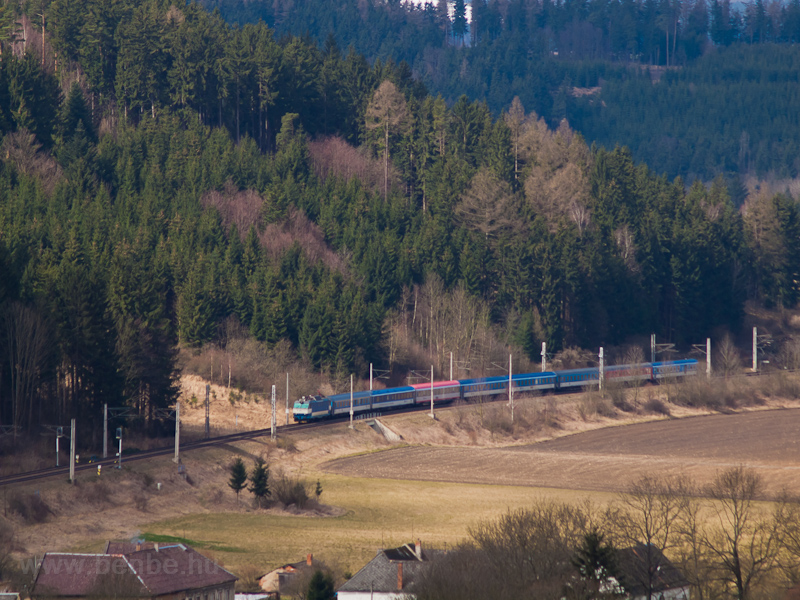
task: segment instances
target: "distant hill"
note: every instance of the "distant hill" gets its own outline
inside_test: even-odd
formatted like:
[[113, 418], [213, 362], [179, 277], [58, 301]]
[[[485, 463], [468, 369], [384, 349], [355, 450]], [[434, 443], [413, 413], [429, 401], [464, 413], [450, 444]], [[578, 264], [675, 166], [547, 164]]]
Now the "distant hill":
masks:
[[[717, 174], [797, 177], [797, 141], [800, 137], [794, 75], [800, 56], [800, 0], [794, 0], [768, 12], [761, 2], [740, 3], [736, 8], [726, 0], [695, 0], [678, 5], [606, 0], [584, 4], [529, 0], [477, 0], [471, 3], [471, 25], [462, 36], [437, 3], [411, 5], [347, 0], [277, 0], [268, 3], [237, 0], [202, 0], [210, 8], [217, 8], [229, 22], [254, 22], [261, 19], [280, 32], [312, 36], [320, 45], [333, 39], [343, 49], [351, 46], [371, 60], [406, 62], [433, 94], [441, 94], [451, 105], [463, 94], [486, 103], [495, 114], [507, 109], [516, 95], [527, 110], [535, 112], [555, 127], [564, 117], [593, 144], [630, 146], [635, 159], [666, 175], [711, 181]], [[681, 67], [664, 78], [663, 85], [653, 87], [634, 65]], [[603, 90], [597, 102], [590, 98], [574, 98], [570, 90], [601, 85]]]

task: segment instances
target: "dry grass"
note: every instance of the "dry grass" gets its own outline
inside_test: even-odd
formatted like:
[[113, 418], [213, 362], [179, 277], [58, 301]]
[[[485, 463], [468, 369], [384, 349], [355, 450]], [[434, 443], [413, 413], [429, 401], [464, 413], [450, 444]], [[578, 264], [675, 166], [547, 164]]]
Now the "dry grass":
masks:
[[[180, 477], [169, 459], [127, 465], [122, 471], [103, 472], [101, 484], [93, 473], [80, 473], [80, 485], [69, 487], [54, 479], [41, 486], [42, 497], [54, 511], [44, 524], [26, 525], [21, 517], [14, 517], [28, 553], [50, 550], [99, 551], [107, 539], [126, 539], [143, 532], [183, 538], [213, 553], [235, 571], [254, 565], [265, 571], [282, 563], [300, 560], [310, 551], [329, 564], [349, 571], [360, 567], [379, 548], [421, 537], [424, 543], [441, 546], [458, 542], [476, 520], [495, 517], [507, 509], [525, 506], [536, 494], [566, 500], [589, 496], [602, 502], [610, 496], [606, 493], [535, 489], [550, 482], [548, 474], [537, 475], [515, 487], [509, 480], [491, 485], [358, 478], [321, 472], [318, 466], [329, 459], [363, 453], [376, 457], [391, 456], [392, 445], [363, 422], [357, 422], [353, 432], [344, 424], [287, 436], [279, 435], [280, 445], [264, 439], [184, 455], [184, 463], [195, 486]], [[664, 416], [644, 413], [642, 404], [654, 398], [664, 402], [673, 416], [709, 414], [710, 407], [694, 408], [665, 401], [668, 391], [672, 401], [689, 392], [674, 385], [639, 389], [640, 403], [632, 398], [636, 390], [628, 390], [622, 397], [636, 409], [626, 413], [615, 410], [612, 396], [589, 395], [533, 396], [516, 398], [513, 425], [506, 404], [472, 403], [437, 409], [437, 421], [422, 413], [391, 415], [383, 420], [408, 443], [424, 450], [429, 446], [447, 446], [463, 454], [467, 469], [476, 477], [480, 476], [471, 466], [480, 454], [496, 450], [518, 462], [525, 455], [515, 446], [624, 423], [659, 420]], [[252, 510], [247, 491], [239, 504], [227, 484], [231, 459], [238, 454], [247, 463], [262, 455], [276, 472], [283, 470], [288, 480], [321, 481], [323, 493], [320, 499], [324, 510]], [[217, 397], [212, 400], [212, 424], [231, 423], [236, 413], [242, 428], [245, 413], [248, 428], [265, 422], [268, 411], [265, 402], [230, 401], [216, 385]], [[596, 468], [607, 460], [598, 454], [598, 462], [589, 465], [577, 456], [569, 468], [552, 461], [553, 473], [562, 473], [562, 486], [580, 487], [585, 478], [600, 478], [607, 483], [622, 472], [633, 472], [626, 456], [613, 463], [617, 475]], [[393, 477], [412, 477], [423, 466], [407, 461]], [[204, 410], [185, 407], [186, 422], [202, 423]], [[517, 468], [507, 469], [489, 460], [487, 470], [518, 478]], [[774, 380], [770, 393], [793, 388], [793, 383]], [[198, 378], [185, 378], [185, 384], [204, 390], [205, 382]], [[91, 503], [87, 495], [92, 490], [105, 499]], [[543, 451], [536, 464], [550, 460]], [[620, 439], [629, 439], [629, 432], [619, 430]], [[782, 405], [769, 399], [768, 406]], [[572, 438], [580, 450], [579, 438]]]
[[[423, 543], [439, 547], [452, 546], [466, 536], [468, 527], [481, 520], [490, 519], [510, 508], [526, 507], [537, 496], [566, 500], [589, 496], [603, 502], [612, 495], [580, 493], [558, 490], [532, 490], [527, 488], [386, 480], [375, 480], [326, 475], [322, 478], [324, 502], [346, 508], [346, 514], [335, 518], [314, 518], [256, 513], [238, 513], [194, 515], [154, 523], [147, 528], [150, 532], [186, 538], [202, 545], [213, 544], [230, 568], [236, 569], [250, 564], [277, 565], [288, 560], [298, 560], [310, 552], [324, 561], [354, 572], [370, 559], [378, 548], [396, 546], [420, 537]], [[459, 510], [442, 510], [456, 503]]]

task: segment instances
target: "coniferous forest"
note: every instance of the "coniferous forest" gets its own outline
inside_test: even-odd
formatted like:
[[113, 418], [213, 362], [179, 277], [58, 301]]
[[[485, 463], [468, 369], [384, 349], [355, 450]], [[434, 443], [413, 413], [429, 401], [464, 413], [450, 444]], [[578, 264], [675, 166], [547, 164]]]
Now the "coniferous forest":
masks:
[[[221, 342], [227, 324], [237, 323], [266, 347], [284, 343], [312, 369], [335, 376], [367, 374], [370, 362], [387, 369], [395, 366], [395, 331], [405, 326], [443, 357], [456, 343], [436, 329], [445, 320], [472, 334], [459, 348], [468, 358], [486, 351], [488, 335], [476, 335], [478, 322], [503, 348], [514, 347], [536, 360], [543, 341], [551, 350], [621, 344], [633, 336], [651, 334], [686, 347], [713, 333], [738, 330], [747, 299], [775, 307], [794, 307], [800, 299], [800, 205], [789, 195], [750, 195], [743, 211], [734, 205], [723, 177], [704, 183], [670, 178], [636, 160], [629, 149], [593, 147], [564, 120], [556, 127], [536, 114], [542, 107], [517, 98], [498, 113], [483, 99], [435, 97], [407, 63], [382, 58], [370, 59], [335, 40], [275, 33], [265, 22], [231, 25], [199, 4], [151, 0], [43, 0], [24, 5], [5, 4], [0, 19], [0, 340], [0, 425], [27, 428], [76, 416], [96, 436], [103, 403], [132, 406], [148, 424], [176, 399], [177, 351]], [[581, 62], [564, 65], [545, 59], [555, 69], [583, 69]], [[675, 85], [691, 85], [681, 78], [689, 69], [674, 74]], [[468, 50], [451, 41], [446, 53]], [[623, 68], [611, 61], [601, 71]]]
[[637, 162], [645, 162], [657, 173], [711, 181], [720, 173], [732, 180], [745, 175], [795, 177], [800, 173], [800, 115], [797, 90], [800, 67], [800, 1], [770, 3], [758, 0], [737, 5], [726, 0], [563, 0], [472, 0], [470, 24], [459, 18], [465, 9], [464, 0], [455, 0], [452, 18], [446, 17], [446, 2], [419, 3], [414, 9], [393, 0], [385, 2], [345, 0], [330, 3], [319, 0], [254, 2], [238, 0], [201, 0], [234, 23], [264, 21], [281, 33], [309, 35], [321, 42], [330, 35], [344, 48], [351, 46], [371, 60], [405, 60], [431, 91], [454, 103], [462, 94], [485, 102], [495, 114], [508, 109], [513, 96], [555, 128], [564, 117], [592, 144], [628, 146]]

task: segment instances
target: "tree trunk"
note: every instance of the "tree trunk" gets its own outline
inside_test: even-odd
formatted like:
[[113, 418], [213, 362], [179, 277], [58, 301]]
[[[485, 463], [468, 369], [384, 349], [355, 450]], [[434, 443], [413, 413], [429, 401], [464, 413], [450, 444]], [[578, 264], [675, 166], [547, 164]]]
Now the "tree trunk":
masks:
[[388, 198], [388, 166], [389, 144], [389, 131], [388, 118], [385, 125], [385, 137], [384, 160], [385, 181], [384, 190], [384, 200], [386, 201]]

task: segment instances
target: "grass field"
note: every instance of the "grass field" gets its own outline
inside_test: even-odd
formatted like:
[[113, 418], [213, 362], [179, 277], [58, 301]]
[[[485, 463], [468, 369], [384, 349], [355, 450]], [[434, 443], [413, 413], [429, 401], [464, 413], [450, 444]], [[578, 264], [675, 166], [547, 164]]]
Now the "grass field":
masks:
[[203, 550], [209, 551], [230, 569], [241, 572], [251, 565], [267, 570], [285, 563], [299, 561], [309, 553], [342, 571], [357, 572], [380, 548], [396, 546], [420, 537], [423, 544], [439, 547], [455, 545], [466, 536], [468, 528], [481, 520], [494, 518], [507, 510], [529, 505], [534, 498], [573, 500], [587, 497], [602, 503], [613, 497], [609, 494], [517, 487], [368, 479], [325, 475], [321, 479], [324, 490], [322, 502], [345, 509], [345, 515], [337, 517], [314, 517], [267, 514], [258, 512], [201, 514], [153, 523], [146, 528], [147, 536], [153, 540], [170, 541], [180, 538]]

